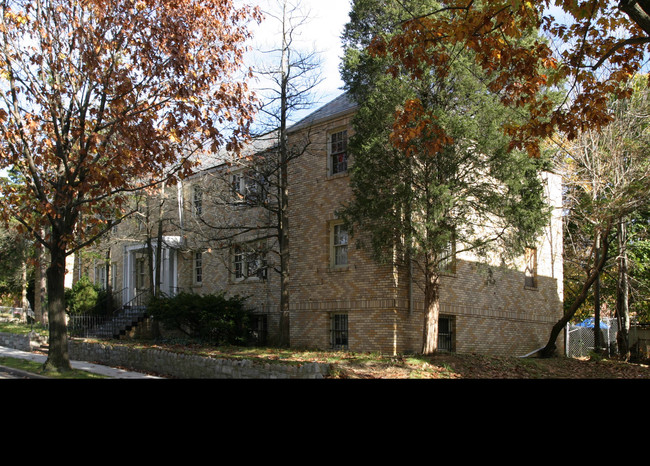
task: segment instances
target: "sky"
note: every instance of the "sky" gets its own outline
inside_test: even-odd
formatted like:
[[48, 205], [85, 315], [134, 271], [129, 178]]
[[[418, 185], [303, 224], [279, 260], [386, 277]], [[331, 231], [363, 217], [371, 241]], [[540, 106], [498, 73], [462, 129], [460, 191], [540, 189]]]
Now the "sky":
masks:
[[[298, 113], [291, 119], [295, 121], [328, 102], [342, 93], [343, 82], [340, 78], [339, 65], [342, 54], [342, 47], [341, 36], [344, 26], [348, 22], [351, 5], [351, 0], [289, 0], [293, 5], [297, 4], [308, 17], [305, 24], [296, 30], [297, 36], [295, 41], [298, 47], [304, 47], [304, 51], [318, 51], [321, 61], [320, 71], [322, 80], [315, 90], [314, 95], [316, 101], [310, 110]], [[251, 46], [253, 50], [266, 49], [277, 43], [279, 23], [272, 18], [268, 18], [259, 26], [251, 26], [250, 30], [253, 35]], [[278, 0], [248, 0], [244, 3], [258, 5], [262, 11], [277, 11]], [[255, 53], [248, 55], [249, 66], [254, 65]]]

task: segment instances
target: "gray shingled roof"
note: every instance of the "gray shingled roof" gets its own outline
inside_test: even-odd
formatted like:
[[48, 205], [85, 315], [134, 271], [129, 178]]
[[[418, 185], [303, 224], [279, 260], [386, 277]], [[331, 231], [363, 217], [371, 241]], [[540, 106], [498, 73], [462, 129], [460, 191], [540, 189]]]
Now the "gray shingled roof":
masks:
[[[343, 93], [296, 123], [287, 130], [292, 132], [327, 119], [348, 113], [356, 108], [357, 104], [353, 102], [347, 93]], [[271, 148], [277, 143], [277, 129], [264, 135], [255, 137], [250, 143], [243, 148], [242, 155], [249, 155], [262, 152]], [[207, 170], [221, 166], [231, 157], [224, 147], [217, 154], [205, 153], [202, 155], [200, 165], [194, 171], [200, 171]]]
[[293, 125], [287, 131], [292, 132], [321, 121], [330, 118], [347, 113], [355, 109], [357, 105], [346, 92], [339, 96], [310, 114]]

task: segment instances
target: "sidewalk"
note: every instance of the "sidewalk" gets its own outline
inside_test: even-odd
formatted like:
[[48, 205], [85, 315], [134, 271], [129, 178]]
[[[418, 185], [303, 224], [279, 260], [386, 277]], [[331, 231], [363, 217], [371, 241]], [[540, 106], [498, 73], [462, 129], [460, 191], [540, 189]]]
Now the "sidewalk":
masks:
[[[106, 376], [111, 378], [126, 379], [162, 379], [159, 377], [150, 375], [111, 367], [82, 361], [70, 361], [73, 368]], [[0, 346], [0, 356], [25, 359], [43, 363], [47, 360], [47, 356], [40, 354], [27, 352]]]

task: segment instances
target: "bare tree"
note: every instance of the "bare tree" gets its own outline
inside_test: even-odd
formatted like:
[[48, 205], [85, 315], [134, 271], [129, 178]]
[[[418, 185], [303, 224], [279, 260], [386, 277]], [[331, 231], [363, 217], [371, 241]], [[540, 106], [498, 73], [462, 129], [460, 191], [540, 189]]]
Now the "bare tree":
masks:
[[544, 352], [548, 356], [555, 350], [554, 341], [561, 330], [588, 298], [590, 289], [594, 286], [596, 343], [599, 343], [600, 279], [603, 270], [618, 264], [619, 286], [617, 309], [622, 325], [619, 341], [623, 340], [622, 350], [627, 354], [627, 334], [629, 329], [626, 239], [626, 224], [630, 216], [650, 202], [650, 175], [649, 140], [646, 127], [650, 111], [650, 92], [642, 86], [640, 78], [636, 82], [636, 92], [628, 99], [613, 100], [610, 105], [616, 119], [601, 131], [592, 130], [581, 133], [577, 139], [565, 145], [558, 158], [558, 162], [565, 176], [565, 208], [566, 213], [565, 230], [565, 262], [574, 269], [582, 270], [583, 275], [574, 294], [572, 304], [565, 311], [563, 318], [555, 325]]
[[[262, 63], [253, 68], [261, 86], [258, 91], [261, 102], [259, 119], [256, 123], [254, 140], [247, 153], [226, 159], [222, 168], [204, 176], [204, 181], [200, 183], [207, 201], [224, 213], [217, 219], [210, 215], [198, 216], [193, 224], [199, 235], [212, 246], [230, 248], [235, 243], [245, 240], [256, 246], [249, 253], [262, 255], [273, 254], [278, 260], [266, 260], [265, 265], [280, 274], [280, 316], [279, 345], [289, 345], [289, 218], [288, 211], [290, 199], [289, 170], [292, 161], [306, 153], [310, 143], [308, 134], [304, 139], [290, 143], [288, 136], [293, 116], [299, 111], [310, 108], [315, 102], [314, 94], [317, 85], [321, 82], [319, 53], [312, 49], [304, 51], [298, 42], [299, 30], [307, 25], [310, 13], [304, 11], [299, 2], [295, 3], [288, 0], [275, 0], [274, 7], [262, 11], [266, 18], [279, 28], [276, 38], [278, 43], [259, 51]], [[242, 203], [253, 209], [242, 215], [241, 209], [233, 212], [233, 206], [238, 209]], [[221, 178], [221, 184], [206, 181], [216, 176]], [[259, 244], [265, 244], [261, 251]]]

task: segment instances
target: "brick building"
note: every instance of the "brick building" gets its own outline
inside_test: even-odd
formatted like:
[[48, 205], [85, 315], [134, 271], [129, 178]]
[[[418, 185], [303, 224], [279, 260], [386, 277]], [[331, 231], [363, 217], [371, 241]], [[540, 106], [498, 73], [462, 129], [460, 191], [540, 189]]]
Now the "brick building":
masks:
[[[351, 196], [349, 182], [346, 143], [352, 132], [351, 119], [356, 107], [343, 94], [290, 128], [290, 144], [307, 149], [291, 162], [289, 174], [290, 296], [290, 346], [320, 349], [345, 348], [355, 352], [376, 351], [387, 353], [418, 352], [422, 347], [423, 293], [405, 268], [378, 265], [349, 237], [335, 211]], [[200, 293], [225, 292], [249, 297], [247, 301], [259, 317], [259, 325], [266, 328], [271, 343], [277, 335], [280, 291], [273, 208], [259, 203], [265, 184], [251, 174], [248, 156], [236, 163], [205, 162], [204, 169], [178, 186], [150, 197], [140, 216], [126, 222], [103, 243], [106, 251], [96, 256], [88, 274], [123, 291], [125, 302], [147, 286], [154, 256], [146, 253], [161, 244], [161, 290], [172, 294], [180, 289]], [[562, 315], [562, 266], [561, 183], [559, 175], [545, 174], [548, 199], [554, 209], [552, 221], [534, 249], [514, 267], [481, 263], [469, 255], [457, 255], [454, 270], [442, 278], [439, 347], [455, 351], [513, 355], [524, 355], [545, 345], [553, 325]], [[262, 154], [276, 143], [273, 133], [257, 140], [246, 155]], [[147, 236], [154, 248], [147, 250]]]

